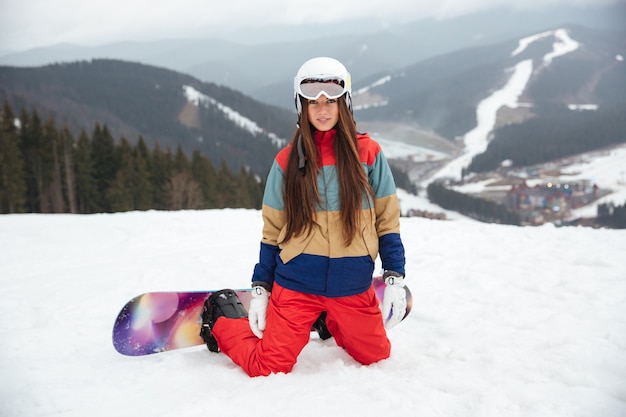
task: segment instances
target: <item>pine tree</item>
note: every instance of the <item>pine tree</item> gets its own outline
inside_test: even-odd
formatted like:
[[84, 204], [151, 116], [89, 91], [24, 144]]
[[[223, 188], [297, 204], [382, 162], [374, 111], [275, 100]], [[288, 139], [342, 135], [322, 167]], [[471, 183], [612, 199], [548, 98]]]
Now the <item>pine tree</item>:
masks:
[[209, 159], [201, 154], [199, 150], [193, 152], [191, 164], [191, 172], [194, 179], [199, 184], [203, 197], [203, 208], [216, 208], [218, 200], [217, 197], [217, 186], [216, 188], [217, 175], [213, 165]]
[[106, 203], [112, 212], [130, 211], [134, 209], [133, 192], [133, 185], [134, 169], [132, 148], [126, 138], [121, 138], [120, 143], [115, 149], [116, 155], [116, 160], [120, 162], [119, 167], [115, 174], [115, 178], [109, 184], [105, 191]]
[[153, 186], [150, 171], [151, 156], [142, 137], [140, 136], [137, 144], [133, 151], [133, 163], [134, 169], [133, 176], [133, 190], [134, 208], [137, 210], [148, 210], [154, 208], [153, 195]]
[[18, 132], [15, 123], [15, 116], [9, 102], [5, 99], [0, 122], [0, 213], [17, 213], [24, 212], [26, 187], [23, 169], [23, 161], [18, 141]]
[[250, 208], [261, 209], [262, 205], [263, 196], [264, 190], [264, 183], [251, 171], [247, 169], [247, 182], [250, 196], [251, 204]]
[[218, 208], [228, 208], [237, 207], [237, 184], [232, 173], [225, 160], [222, 159], [220, 170], [218, 171], [217, 180], [218, 204]]
[[152, 184], [150, 183], [147, 162], [144, 157], [148, 149], [143, 149], [133, 148], [126, 138], [122, 138], [116, 149], [117, 158], [120, 162], [120, 167], [117, 172], [114, 180], [107, 191], [107, 199], [112, 211], [147, 210], [153, 208], [152, 203]]
[[250, 208], [253, 206], [252, 199], [250, 193], [250, 188], [248, 180], [247, 170], [242, 166], [239, 173], [238, 177], [236, 179], [237, 186], [235, 190], [236, 194], [235, 207]]
[[78, 213], [78, 209], [76, 197], [76, 188], [75, 171], [74, 156], [75, 144], [74, 139], [66, 125], [60, 133], [60, 141], [64, 179], [64, 192], [70, 213], [74, 214]]
[[26, 211], [33, 213], [42, 211], [41, 195], [43, 191], [43, 177], [42, 142], [43, 132], [40, 117], [35, 109], [30, 116], [26, 109], [22, 109], [20, 117], [21, 124], [20, 135], [20, 148], [24, 162], [24, 177], [26, 185]]
[[42, 147], [43, 151], [42, 156], [44, 170], [43, 173], [43, 191], [41, 198], [48, 210], [43, 210], [44, 205], [42, 205], [42, 212], [63, 213], [65, 210], [62, 185], [61, 162], [59, 152], [59, 147], [60, 141], [58, 132], [53, 119], [49, 117], [44, 125]]
[[108, 212], [112, 210], [107, 201], [107, 190], [115, 179], [119, 164], [116, 157], [114, 141], [106, 125], [102, 127], [98, 124], [96, 124], [92, 138], [91, 155], [93, 175], [95, 182], [94, 198], [95, 210]]
[[176, 150], [174, 158], [174, 169], [179, 172], [190, 172], [191, 168], [190, 162], [182, 148], [182, 146], [178, 143]]
[[96, 189], [96, 185], [93, 176], [93, 166], [91, 156], [92, 152], [91, 147], [91, 142], [86, 132], [82, 130], [79, 135], [74, 156], [77, 209], [79, 213], [87, 214], [95, 212], [96, 204], [94, 200], [94, 194]]
[[157, 209], [166, 209], [168, 204], [165, 190], [165, 186], [172, 176], [173, 168], [173, 164], [170, 151], [164, 152], [157, 142], [153, 150], [152, 157], [148, 166], [152, 182], [153, 196], [153, 207]]
[[142, 135], [138, 136], [138, 140], [134, 150], [135, 150], [136, 154], [145, 160], [148, 161], [150, 160], [152, 156], [150, 151], [148, 148]]

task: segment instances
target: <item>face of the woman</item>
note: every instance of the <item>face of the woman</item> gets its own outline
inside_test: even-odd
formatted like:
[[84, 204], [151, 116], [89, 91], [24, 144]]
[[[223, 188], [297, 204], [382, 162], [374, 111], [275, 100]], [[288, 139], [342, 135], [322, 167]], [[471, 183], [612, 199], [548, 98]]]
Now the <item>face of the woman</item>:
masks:
[[325, 95], [321, 95], [318, 99], [312, 100], [308, 100], [307, 113], [310, 123], [319, 131], [327, 131], [334, 128], [338, 121], [339, 117], [338, 99], [328, 99]]

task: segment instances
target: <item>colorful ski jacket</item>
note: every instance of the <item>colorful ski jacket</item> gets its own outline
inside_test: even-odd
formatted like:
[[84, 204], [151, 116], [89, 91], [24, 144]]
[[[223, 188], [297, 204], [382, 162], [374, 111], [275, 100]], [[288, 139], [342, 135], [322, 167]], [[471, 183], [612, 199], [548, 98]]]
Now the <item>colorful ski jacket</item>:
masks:
[[284, 242], [286, 229], [283, 196], [283, 181], [286, 170], [291, 145], [279, 151], [268, 174], [262, 206], [263, 228], [259, 262], [254, 269], [252, 281], [265, 283], [271, 290], [274, 280], [285, 288], [306, 293], [330, 297], [348, 296], [362, 293], [370, 287], [376, 259], [380, 254], [383, 269], [405, 274], [404, 248], [400, 237], [399, 224], [400, 210], [393, 175], [379, 145], [366, 134], [358, 134], [359, 156], [375, 194], [373, 205], [364, 197], [361, 224], [361, 235], [354, 238], [350, 246], [345, 247], [340, 216], [340, 199], [333, 142], [336, 134], [335, 129], [324, 132], [316, 131], [314, 137], [318, 152], [321, 167], [318, 177], [318, 187], [322, 203], [317, 209], [311, 234], [305, 232]]

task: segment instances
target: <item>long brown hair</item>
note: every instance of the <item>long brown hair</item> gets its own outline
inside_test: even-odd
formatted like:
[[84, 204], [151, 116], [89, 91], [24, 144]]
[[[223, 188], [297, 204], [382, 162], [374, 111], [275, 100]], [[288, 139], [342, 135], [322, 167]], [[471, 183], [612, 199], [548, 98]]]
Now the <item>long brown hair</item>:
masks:
[[[308, 119], [308, 100], [300, 98], [302, 104], [299, 125], [294, 134], [285, 177], [283, 195], [287, 227], [285, 241], [296, 235], [304, 233], [311, 233], [315, 213], [321, 202], [317, 182], [319, 170], [317, 150], [313, 138], [314, 129]], [[343, 235], [346, 246], [350, 245], [359, 230], [364, 196], [368, 202], [374, 202], [374, 193], [359, 158], [356, 124], [343, 96], [338, 99], [339, 115], [334, 142], [334, 147], [341, 205], [340, 216], [343, 226]], [[303, 168], [299, 168], [298, 142], [301, 138], [301, 149], [307, 161]]]

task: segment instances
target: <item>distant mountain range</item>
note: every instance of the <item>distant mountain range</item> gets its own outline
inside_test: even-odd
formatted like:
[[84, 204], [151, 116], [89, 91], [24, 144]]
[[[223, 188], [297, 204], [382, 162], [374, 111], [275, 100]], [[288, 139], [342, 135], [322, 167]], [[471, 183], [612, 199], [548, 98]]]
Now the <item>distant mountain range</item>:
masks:
[[[459, 138], [476, 126], [477, 108], [480, 102], [509, 82], [514, 67], [522, 61], [532, 62], [532, 72], [515, 108], [503, 107], [498, 111], [492, 134], [494, 144], [503, 130], [508, 140], [523, 144], [529, 135], [546, 143], [557, 141], [560, 151], [546, 154], [550, 158], [566, 152], [580, 126], [597, 126], [597, 147], [626, 141], [626, 129], [621, 121], [626, 113], [626, 38], [624, 31], [596, 29], [575, 25], [546, 27], [495, 42], [497, 29], [504, 31], [501, 25], [486, 25], [484, 31], [493, 42], [469, 40], [470, 26], [465, 33], [455, 32], [458, 48], [449, 43], [448, 52], [436, 55], [433, 50], [420, 59], [417, 50], [429, 40], [416, 37], [417, 29], [410, 25], [391, 31], [366, 35], [367, 43], [346, 40], [336, 45], [336, 56], [343, 57], [352, 72], [361, 75], [354, 83], [355, 114], [358, 122], [369, 127], [383, 126], [410, 127], [429, 139], [409, 138], [426, 147], [433, 146], [432, 139], [448, 144], [450, 154], [463, 146]], [[79, 128], [91, 129], [96, 121], [107, 125], [115, 137], [124, 136], [133, 142], [141, 134], [148, 143], [158, 142], [162, 145], [181, 143], [187, 152], [197, 148], [218, 163], [223, 158], [234, 168], [244, 164], [263, 177], [278, 147], [291, 138], [296, 120], [293, 104], [291, 79], [300, 62], [306, 57], [330, 50], [309, 48], [312, 44], [274, 45], [273, 62], [269, 64], [264, 54], [269, 46], [246, 47], [230, 42], [216, 42], [210, 51], [222, 50], [212, 63], [192, 63], [179, 43], [173, 41], [169, 50], [162, 43], [137, 45], [133, 61], [149, 56], [195, 68], [204, 67], [214, 72], [225, 66], [247, 69], [239, 74], [250, 83], [238, 90], [203, 77], [149, 64], [113, 59], [98, 59], [33, 67], [0, 66], [0, 91], [18, 112], [20, 107], [36, 108], [42, 117], [53, 116], [59, 124], [67, 124], [75, 133]], [[568, 45], [557, 33], [564, 33], [577, 47], [562, 54], [553, 52]], [[446, 22], [440, 27], [432, 26], [432, 34], [445, 34]], [[189, 52], [203, 50], [202, 45], [189, 43]], [[407, 140], [389, 130], [387, 139]], [[263, 97], [263, 101], [251, 97], [253, 89]], [[537, 148], [537, 140], [528, 142], [527, 148]], [[492, 160], [512, 159], [505, 153]], [[491, 162], [487, 165], [477, 170], [494, 168]], [[281, 88], [273, 82], [281, 78]]]
[[598, 110], [624, 105], [626, 101], [626, 67], [626, 39], [623, 32], [597, 31], [578, 26], [571, 26], [561, 29], [557, 28], [494, 44], [466, 49], [428, 59], [393, 71], [376, 74], [365, 81], [365, 86], [356, 91], [355, 105], [364, 109], [358, 113], [361, 120], [415, 121], [426, 130], [432, 130], [451, 140], [471, 130], [476, 124], [476, 109], [479, 102], [508, 82], [514, 67], [522, 61], [531, 60], [532, 72], [521, 96], [524, 107], [502, 109], [498, 122], [499, 126], [509, 123], [520, 123], [538, 114], [544, 114], [582, 105]]
[[106, 125], [115, 139], [124, 137], [134, 143], [141, 134], [148, 145], [158, 144], [174, 149], [179, 143], [188, 154], [197, 149], [211, 158], [217, 167], [224, 159], [233, 170], [245, 165], [263, 177], [279, 146], [289, 139], [293, 133], [295, 116], [284, 110], [257, 101], [229, 88], [202, 82], [188, 75], [156, 67], [116, 60], [105, 59], [52, 65], [32, 68], [0, 67], [0, 94], [5, 96], [18, 114], [21, 108], [36, 109], [41, 118], [53, 117], [58, 125], [67, 125], [76, 136], [82, 128], [90, 132], [96, 123]]
[[521, 7], [514, 11], [503, 7], [447, 19], [426, 18], [400, 25], [384, 26], [375, 21], [357, 21], [329, 24], [286, 26], [246, 30], [231, 34], [226, 38], [202, 39], [172, 39], [148, 42], [126, 42], [97, 46], [62, 44], [11, 53], [0, 57], [0, 65], [15, 66], [40, 66], [48, 64], [102, 58], [131, 61], [169, 69], [188, 74], [202, 81], [227, 86], [264, 102], [291, 109], [291, 80], [299, 65], [310, 57], [324, 55], [336, 57], [346, 64], [352, 73], [355, 85], [362, 85], [362, 80], [380, 72], [395, 71], [430, 58], [469, 48], [490, 45], [567, 25], [580, 25], [593, 29], [623, 31], [626, 18], [626, 4], [622, 2], [602, 7], [545, 7], [540, 11], [529, 11]]

